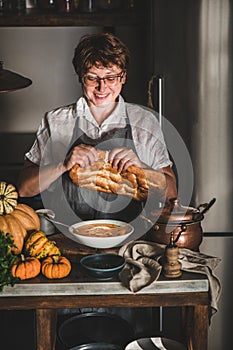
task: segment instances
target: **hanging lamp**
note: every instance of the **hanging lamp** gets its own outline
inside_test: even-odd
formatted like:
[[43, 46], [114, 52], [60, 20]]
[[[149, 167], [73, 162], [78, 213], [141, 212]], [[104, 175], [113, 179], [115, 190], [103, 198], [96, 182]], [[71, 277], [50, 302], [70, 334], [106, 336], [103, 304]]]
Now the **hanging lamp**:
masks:
[[4, 92], [8, 92], [17, 90], [28, 87], [29, 86], [32, 84], [32, 81], [29, 79], [17, 73], [13, 72], [9, 70], [3, 69], [3, 63], [4, 62], [0, 61], [0, 93]]

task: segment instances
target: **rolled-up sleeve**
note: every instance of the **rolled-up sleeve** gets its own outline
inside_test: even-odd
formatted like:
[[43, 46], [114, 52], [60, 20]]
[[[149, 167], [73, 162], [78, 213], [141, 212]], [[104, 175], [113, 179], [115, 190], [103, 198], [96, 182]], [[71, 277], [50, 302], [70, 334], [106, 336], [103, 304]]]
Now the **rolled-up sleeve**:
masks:
[[143, 106], [135, 105], [131, 104], [127, 104], [127, 109], [130, 122], [132, 129], [133, 138], [136, 150], [139, 157], [141, 161], [156, 170], [172, 165], [161, 128], [155, 113], [147, 108]]
[[[49, 157], [45, 156], [45, 152], [46, 146], [47, 145], [50, 138], [49, 126], [48, 125], [47, 119], [47, 115], [45, 115], [41, 122], [41, 123], [36, 134], [36, 137], [34, 142], [31, 148], [25, 155], [25, 159], [27, 159], [35, 164], [40, 165], [42, 165], [42, 160], [43, 160], [44, 165], [47, 163], [48, 165], [51, 160], [51, 152]], [[48, 149], [47, 152], [49, 154]]]

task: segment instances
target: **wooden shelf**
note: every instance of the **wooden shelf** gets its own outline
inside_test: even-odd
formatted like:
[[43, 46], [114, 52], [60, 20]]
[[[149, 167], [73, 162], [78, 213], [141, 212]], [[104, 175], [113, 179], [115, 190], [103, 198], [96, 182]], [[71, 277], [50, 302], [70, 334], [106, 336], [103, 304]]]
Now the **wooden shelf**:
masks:
[[143, 25], [145, 22], [145, 14], [142, 10], [141, 12], [137, 11], [111, 12], [79, 13], [65, 14], [45, 13], [42, 13], [35, 10], [27, 10], [26, 14], [18, 14], [0, 15], [0, 27], [25, 27], [49, 26], [53, 27], [60, 26], [99, 26], [104, 27], [127, 26], [134, 26]]

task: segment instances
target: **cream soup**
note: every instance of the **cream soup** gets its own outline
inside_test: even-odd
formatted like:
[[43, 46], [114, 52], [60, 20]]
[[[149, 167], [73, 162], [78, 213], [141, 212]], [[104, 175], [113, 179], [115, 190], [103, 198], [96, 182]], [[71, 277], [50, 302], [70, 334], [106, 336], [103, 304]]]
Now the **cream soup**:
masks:
[[103, 223], [99, 224], [95, 223], [97, 224], [87, 224], [75, 229], [75, 233], [80, 235], [92, 237], [109, 237], [120, 236], [125, 234], [129, 232], [125, 226], [120, 226], [115, 224], [111, 224]]

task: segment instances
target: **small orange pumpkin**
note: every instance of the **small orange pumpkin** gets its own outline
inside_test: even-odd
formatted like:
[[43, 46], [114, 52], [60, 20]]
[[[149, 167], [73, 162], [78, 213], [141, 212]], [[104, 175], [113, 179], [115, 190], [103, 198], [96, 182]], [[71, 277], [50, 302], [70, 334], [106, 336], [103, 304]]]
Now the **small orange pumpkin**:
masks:
[[32, 257], [26, 257], [22, 254], [21, 254], [18, 260], [12, 265], [11, 272], [13, 277], [17, 277], [21, 279], [22, 280], [28, 279], [36, 277], [40, 273], [41, 265], [40, 261], [36, 258]]
[[42, 261], [41, 270], [42, 274], [49, 279], [53, 279], [62, 278], [68, 276], [71, 270], [71, 264], [69, 260], [66, 257], [57, 255], [53, 255], [46, 258]]

